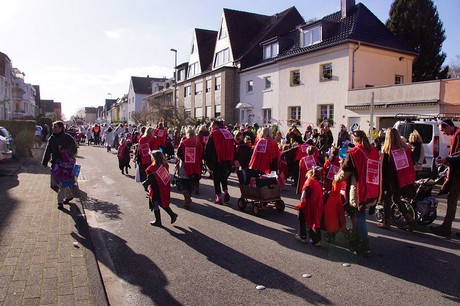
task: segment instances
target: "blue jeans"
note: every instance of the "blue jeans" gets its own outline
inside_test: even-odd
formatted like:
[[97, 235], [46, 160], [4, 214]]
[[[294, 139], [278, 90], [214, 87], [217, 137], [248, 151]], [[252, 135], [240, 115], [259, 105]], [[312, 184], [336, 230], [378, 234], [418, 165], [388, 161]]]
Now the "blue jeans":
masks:
[[366, 219], [365, 210], [361, 210], [363, 211], [356, 211], [357, 223], [357, 229], [360, 240], [368, 240], [368, 233]]

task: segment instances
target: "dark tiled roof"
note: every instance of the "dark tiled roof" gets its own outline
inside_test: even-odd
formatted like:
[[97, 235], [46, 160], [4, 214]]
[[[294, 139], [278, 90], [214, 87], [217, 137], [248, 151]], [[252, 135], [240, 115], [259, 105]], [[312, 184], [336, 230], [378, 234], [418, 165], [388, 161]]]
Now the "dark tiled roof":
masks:
[[234, 59], [239, 59], [246, 50], [249, 44], [260, 31], [266, 27], [270, 20], [271, 16], [262, 15], [223, 8], [224, 14], [227, 27], [227, 31], [230, 41]]
[[150, 94], [152, 93], [151, 84], [153, 82], [163, 82], [166, 80], [163, 78], [158, 78], [142, 77], [138, 77], [132, 76], [131, 79], [132, 79], [133, 89], [136, 94]]
[[105, 99], [105, 105], [104, 107], [106, 111], [110, 110], [114, 104], [115, 104], [117, 100], [115, 99]]
[[[247, 48], [245, 53], [240, 58], [242, 70], [243, 69], [262, 61], [263, 55], [263, 47], [260, 43], [273, 38], [280, 38], [281, 35], [302, 24], [305, 22], [303, 18], [294, 6], [284, 11], [270, 17], [264, 29], [256, 35]], [[284, 42], [288, 41], [281, 38], [280, 47], [286, 47]], [[292, 45], [289, 41], [288, 46]]]
[[399, 41], [383, 23], [362, 3], [358, 3], [354, 8], [353, 12], [347, 18], [341, 19], [341, 11], [336, 12], [312, 23], [306, 24], [303, 27], [318, 25], [322, 25], [323, 31], [322, 42], [302, 48], [300, 40], [300, 31], [296, 29], [279, 36], [279, 40], [289, 40], [291, 44], [287, 44], [288, 48], [280, 49], [279, 56], [275, 58], [266, 60], [252, 66], [251, 68], [261, 65], [264, 65], [277, 60], [326, 48], [339, 44], [356, 41], [373, 45], [383, 48], [397, 50], [408, 53], [416, 54], [415, 51], [407, 47]]
[[216, 31], [201, 29], [195, 29], [196, 40], [200, 59], [200, 65], [202, 72], [206, 71], [211, 69], [215, 46], [218, 32]]

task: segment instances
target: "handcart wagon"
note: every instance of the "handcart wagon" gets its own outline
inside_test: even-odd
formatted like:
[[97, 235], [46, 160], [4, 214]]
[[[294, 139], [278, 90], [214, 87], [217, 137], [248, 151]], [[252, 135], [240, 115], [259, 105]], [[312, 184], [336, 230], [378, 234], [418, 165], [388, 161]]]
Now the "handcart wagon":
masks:
[[255, 215], [259, 215], [261, 210], [276, 208], [277, 211], [281, 213], [285, 210], [285, 204], [280, 195], [281, 188], [273, 181], [269, 184], [259, 184], [262, 180], [257, 179], [257, 185], [256, 183], [256, 179], [252, 177], [252, 182], [249, 184], [244, 184], [244, 180], [240, 179], [240, 175], [239, 173], [241, 197], [238, 200], [238, 207], [241, 211], [245, 211], [247, 204], [252, 204], [252, 211]]

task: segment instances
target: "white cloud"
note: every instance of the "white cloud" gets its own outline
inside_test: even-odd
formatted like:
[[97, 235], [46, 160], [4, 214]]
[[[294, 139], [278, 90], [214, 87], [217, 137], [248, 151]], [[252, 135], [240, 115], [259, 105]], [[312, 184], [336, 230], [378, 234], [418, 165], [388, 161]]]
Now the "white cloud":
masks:
[[104, 31], [105, 34], [108, 39], [113, 40], [117, 40], [121, 38], [121, 30], [114, 30], [110, 31]]

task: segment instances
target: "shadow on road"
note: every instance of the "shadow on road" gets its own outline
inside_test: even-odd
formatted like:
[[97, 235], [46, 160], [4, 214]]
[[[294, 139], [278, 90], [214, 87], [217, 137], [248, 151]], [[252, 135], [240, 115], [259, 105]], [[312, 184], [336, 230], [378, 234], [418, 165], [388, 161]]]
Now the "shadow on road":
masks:
[[[181, 230], [183, 234], [177, 233], [167, 228], [165, 228], [170, 234], [205, 256], [211, 262], [224, 269], [256, 284], [262, 284], [267, 288], [276, 289], [302, 298], [306, 303], [313, 304], [320, 304], [331, 305], [330, 301], [321, 295], [309, 289], [302, 283], [280, 271], [262, 263], [231, 248], [215, 240], [195, 229], [191, 228], [187, 229], [176, 226], [177, 229]], [[216, 256], [216, 250], [219, 250], [219, 254], [224, 256]], [[264, 271], [264, 273], [256, 273], [260, 271]]]

